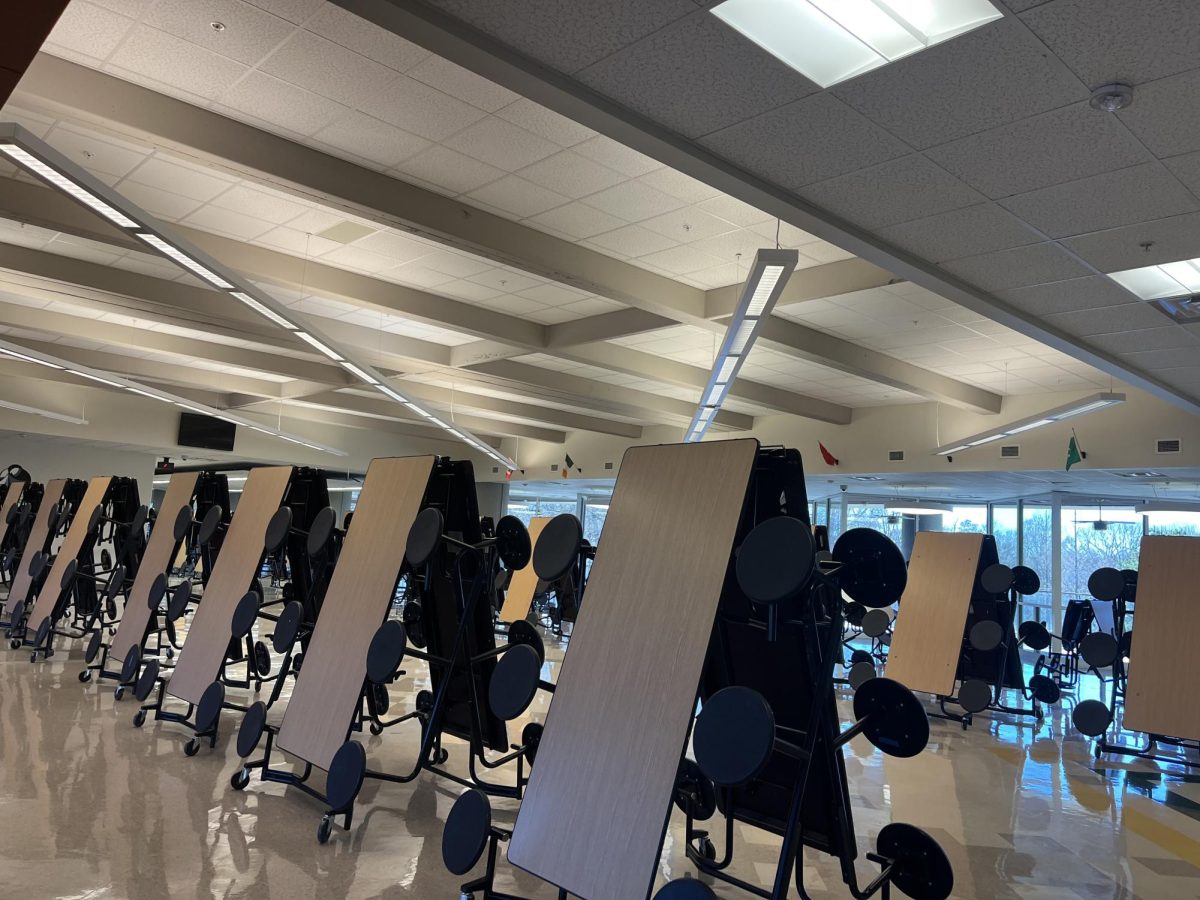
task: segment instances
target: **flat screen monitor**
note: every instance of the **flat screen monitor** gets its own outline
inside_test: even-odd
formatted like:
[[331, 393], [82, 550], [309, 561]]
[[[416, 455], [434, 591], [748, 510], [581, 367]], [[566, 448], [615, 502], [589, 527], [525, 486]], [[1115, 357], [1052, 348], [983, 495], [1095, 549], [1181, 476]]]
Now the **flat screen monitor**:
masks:
[[235, 425], [210, 416], [185, 412], [180, 414], [180, 420], [178, 432], [178, 445], [183, 446], [231, 452], [234, 448], [236, 429]]

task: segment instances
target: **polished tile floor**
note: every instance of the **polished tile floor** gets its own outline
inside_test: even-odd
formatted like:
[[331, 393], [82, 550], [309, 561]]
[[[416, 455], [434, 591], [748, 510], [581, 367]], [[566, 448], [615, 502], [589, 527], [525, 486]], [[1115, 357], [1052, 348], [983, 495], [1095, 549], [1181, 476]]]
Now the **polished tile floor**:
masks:
[[[440, 830], [459, 788], [427, 774], [408, 786], [367, 782], [353, 829], [320, 846], [314, 840], [321, 809], [296, 790], [254, 780], [243, 793], [228, 786], [237, 763], [232, 737], [238, 718], [226, 712], [224, 737], [216, 750], [185, 758], [180, 728], [163, 723], [132, 727], [133, 700], [114, 701], [111, 683], [80, 685], [81, 650], [63, 647], [48, 663], [31, 664], [27, 653], [0, 650], [0, 897], [7, 898], [307, 898], [453, 898], [460, 882], [442, 869]], [[939, 839], [956, 869], [956, 897], [1043, 900], [1200, 898], [1200, 779], [1177, 767], [1125, 761], [1096, 764], [1067, 721], [1068, 705], [1039, 726], [979, 718], [969, 731], [934, 719], [931, 746], [914, 760], [887, 759], [857, 738], [846, 754], [860, 853], [864, 857], [881, 827], [892, 820], [916, 823]], [[768, 881], [778, 844], [771, 836], [739, 824], [736, 830], [734, 872], [750, 880]], [[412, 764], [416, 730], [394, 729], [379, 737], [364, 735], [371, 767], [399, 771]], [[849, 897], [834, 861], [809, 852], [804, 877], [812, 898]], [[682, 853], [682, 817], [674, 815], [660, 866], [660, 880], [695, 872]], [[498, 888], [533, 898], [554, 898], [555, 891], [502, 862]], [[393, 711], [408, 708], [425, 674], [418, 668], [393, 687]], [[515, 802], [495, 801], [497, 825], [513, 822]], [[551, 647], [546, 673], [552, 678], [562, 648]], [[451, 765], [462, 764], [462, 747], [450, 741]], [[870, 880], [872, 865], [859, 859], [860, 882]], [[749, 896], [716, 884], [719, 897]], [[545, 714], [541, 699], [532, 717]]]

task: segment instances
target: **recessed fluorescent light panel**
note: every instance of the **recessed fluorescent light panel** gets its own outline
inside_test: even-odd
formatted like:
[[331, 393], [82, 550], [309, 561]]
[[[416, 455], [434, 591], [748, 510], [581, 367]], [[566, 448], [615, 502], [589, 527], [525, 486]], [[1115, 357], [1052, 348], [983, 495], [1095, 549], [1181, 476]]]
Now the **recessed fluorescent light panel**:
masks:
[[701, 396], [701, 403], [684, 436], [685, 443], [699, 441], [713, 421], [750, 350], [763, 320], [769, 316], [798, 262], [797, 250], [765, 249], [758, 251], [730, 321], [707, 384]]
[[714, 15], [822, 87], [829, 87], [975, 29], [1002, 17], [1001, 11], [988, 0], [726, 0], [711, 9]]
[[957, 440], [953, 443], [944, 445], [933, 451], [935, 455], [948, 455], [986, 444], [1002, 438], [1016, 435], [1081, 415], [1122, 403], [1127, 395], [1119, 393], [1098, 393], [1011, 423], [1007, 425]]
[[1200, 292], [1200, 258], [1183, 261], [1143, 267], [1111, 273], [1107, 276], [1145, 301], [1181, 296]]
[[[225, 292], [275, 325], [297, 336], [368, 385], [378, 389], [384, 378], [368, 364], [309, 326], [296, 323], [290, 310], [275, 299], [174, 233], [170, 226], [158, 222], [144, 211], [19, 125], [4, 122], [0, 127], [0, 154], [14, 161], [54, 188], [60, 190], [122, 228], [130, 229], [137, 238], [213, 287]], [[508, 469], [516, 469], [516, 463], [462, 429], [453, 429], [433, 414], [424, 413], [397, 390], [388, 389], [385, 396], [420, 412], [427, 419], [442, 426], [453, 436], [478, 449]], [[117, 386], [154, 399], [174, 401], [165, 395], [144, 392], [123, 384]], [[298, 444], [316, 449], [327, 449], [301, 440], [278, 435]], [[70, 371], [101, 381], [105, 378], [85, 374], [69, 366]], [[31, 360], [47, 366], [52, 364], [35, 358]]]

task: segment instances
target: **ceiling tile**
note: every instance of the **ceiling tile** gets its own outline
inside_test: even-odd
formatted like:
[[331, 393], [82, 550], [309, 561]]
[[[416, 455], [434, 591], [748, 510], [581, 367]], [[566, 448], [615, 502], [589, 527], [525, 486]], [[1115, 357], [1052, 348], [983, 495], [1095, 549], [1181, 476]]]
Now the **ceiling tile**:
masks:
[[868, 117], [914, 147], [923, 149], [1087, 98], [1088, 92], [1064, 65], [1052, 55], [1016, 19], [1006, 18], [917, 53], [836, 87], [832, 92]]
[[1053, 242], [1033, 245], [951, 261], [943, 264], [943, 268], [987, 290], [1001, 290], [1066, 280], [1092, 274], [1089, 270]]
[[338, 244], [294, 228], [278, 227], [258, 237], [256, 243], [269, 246], [303, 258], [310, 258], [337, 249]]
[[1040, 242], [1041, 237], [1004, 209], [993, 203], [984, 203], [881, 229], [878, 233], [881, 238], [934, 263]]
[[[1200, 152], [1195, 152], [1166, 160], [1166, 164], [1169, 170], [1188, 188], [1194, 193], [1200, 191]], [[1160, 217], [1164, 217], [1168, 214], [1164, 211]]]
[[905, 155], [910, 150], [907, 146], [829, 93], [825, 92], [790, 103], [702, 138], [700, 143], [743, 168], [773, 182], [792, 189], [850, 172]]
[[125, 181], [119, 185], [119, 192], [126, 198], [155, 216], [170, 221], [175, 221], [188, 215], [201, 205], [200, 201], [131, 181]]
[[[739, 229], [715, 236], [692, 242], [688, 244], [696, 249], [714, 256], [720, 263], [740, 265], [743, 277], [757, 250], [770, 243], [754, 232], [746, 229]], [[740, 252], [742, 259], [737, 262], [736, 257]]]
[[458, 280], [438, 286], [438, 292], [455, 298], [477, 303], [486, 301], [502, 295], [503, 291], [467, 280]]
[[503, 4], [490, 0], [430, 0], [431, 4], [561, 71], [574, 72], [613, 53], [685, 15], [696, 12], [696, 6], [689, 0], [608, 0], [604, 3], [564, 3], [559, 0], [507, 0]]
[[92, 4], [125, 16], [133, 18], [140, 18], [153, 0], [91, 0]]
[[[204, 4], [186, 3], [158, 3], [152, 6], [143, 20], [146, 24], [162, 30], [208, 50], [250, 65], [256, 64], [295, 30], [294, 25], [281, 18], [238, 0], [205, 0]], [[212, 22], [222, 22], [226, 27], [221, 31], [213, 30]]]
[[1101, 271], [1109, 272], [1194, 258], [1200, 245], [1200, 214], [1190, 213], [1063, 240], [1063, 244], [1086, 261]]
[[397, 167], [398, 172], [414, 176], [444, 189], [452, 194], [461, 194], [479, 187], [504, 175], [503, 171], [440, 145], [435, 145], [407, 160]]
[[564, 147], [570, 147], [596, 135], [594, 131], [544, 107], [527, 98], [522, 98], [495, 112], [497, 116]]
[[581, 203], [574, 202], [535, 216], [529, 220], [533, 225], [552, 229], [579, 240], [616, 228], [623, 224], [623, 220]]
[[1122, 0], [1057, 0], [1023, 13], [1021, 18], [1050, 50], [1070, 66], [1090, 88], [1113, 82], [1139, 84], [1194, 68], [1196, 47], [1200, 45], [1200, 6], [1188, 0], [1143, 0], [1132, 7]]
[[488, 112], [495, 112], [519, 99], [519, 95], [440, 56], [430, 55], [407, 72], [409, 76]]
[[464, 278], [490, 269], [495, 266], [491, 261], [446, 249], [440, 249], [419, 258], [421, 265], [434, 271], [441, 272], [456, 278]]
[[112, 64], [136, 73], [205, 97], [211, 100], [217, 98], [247, 72], [246, 66], [166, 33], [143, 25], [133, 27], [127, 38], [109, 59]]
[[1163, 316], [1144, 302], [1132, 302], [1123, 305], [1057, 314], [1046, 317], [1046, 322], [1054, 327], [1061, 328], [1072, 334], [1088, 337], [1096, 335], [1117, 334], [1160, 326], [1163, 321]]
[[1155, 349], [1122, 353], [1122, 358], [1137, 367], [1152, 370], [1183, 367], [1196, 367], [1198, 362], [1197, 347], [1174, 349]]
[[292, 37], [270, 56], [260, 67], [262, 71], [302, 88], [348, 106], [360, 106], [365, 100], [388, 91], [397, 78], [395, 71], [308, 31], [297, 30]]
[[498, 267], [476, 275], [471, 276], [466, 280], [498, 290], [510, 293], [525, 290], [543, 282], [542, 280], [502, 267]]
[[675, 242], [663, 236], [637, 225], [630, 225], [591, 238], [589, 243], [625, 256], [640, 256], [666, 249], [675, 245]]
[[431, 145], [429, 141], [359, 112], [354, 111], [313, 135], [313, 140], [332, 148], [335, 153], [344, 154], [389, 169], [399, 165], [403, 161]]
[[415, 240], [393, 231], [382, 230], [356, 241], [355, 246], [386, 256], [393, 264], [417, 259], [435, 252], [435, 248], [424, 242]]
[[232, 188], [213, 201], [212, 205], [233, 210], [278, 225], [285, 224], [305, 213], [310, 207], [267, 188], [253, 187], [243, 183]]
[[690, 203], [698, 203], [721, 194], [718, 190], [677, 170], [668, 167], [664, 167], [637, 178], [639, 182], [650, 186]]
[[488, 117], [470, 126], [444, 142], [446, 146], [509, 172], [514, 172], [549, 156], [559, 150], [556, 144], [499, 118]]
[[713, 237], [734, 230], [732, 223], [697, 208], [693, 207], [680, 209], [640, 222], [642, 226], [681, 243], [689, 243]]
[[1118, 117], [1158, 158], [1168, 157], [1200, 149], [1200, 113], [1194, 100], [1200, 92], [1200, 68], [1135, 87], [1135, 103], [1118, 113]]
[[577, 154], [565, 150], [518, 171], [520, 176], [538, 185], [573, 199], [577, 199], [615, 185], [623, 180], [623, 176], [614, 171]]
[[636, 261], [650, 264], [673, 275], [685, 275], [699, 270], [710, 269], [722, 261], [716, 257], [690, 246], [680, 246], [648, 254]]
[[1041, 316], [1065, 312], [1121, 305], [1137, 298], [1107, 277], [1089, 276], [1046, 284], [1035, 285], [999, 292], [998, 296], [1019, 309]]
[[818, 205], [861, 226], [876, 229], [901, 222], [925, 217], [976, 203], [983, 199], [977, 192], [922, 156], [911, 155], [806, 187], [800, 194]]
[[1123, 353], [1143, 350], [1196, 348], [1197, 340], [1185, 327], [1174, 324], [1168, 324], [1122, 333], [1094, 336], [1089, 342], [1103, 351]]
[[305, 24], [307, 29], [323, 37], [397, 71], [405, 72], [432, 54], [428, 51], [405, 39], [325, 0], [283, 0], [317, 7], [319, 11]]
[[598, 135], [576, 145], [572, 149], [578, 153], [632, 178], [638, 177], [661, 168], [661, 164], [651, 158], [602, 135]]
[[53, 53], [56, 48], [64, 48], [98, 60], [106, 59], [133, 25], [133, 19], [120, 15], [90, 3], [80, 0], [69, 4], [46, 40], [46, 49]]
[[259, 237], [271, 229], [272, 223], [230, 210], [208, 205], [186, 217], [183, 221], [184, 224], [220, 235], [243, 240], [250, 240]]
[[506, 175], [501, 178], [472, 192], [468, 196], [473, 199], [505, 212], [517, 218], [527, 218], [568, 202], [568, 198], [525, 180], [515, 175]]
[[[1192, 212], [1200, 208], [1194, 196], [1157, 161], [1055, 186], [1005, 199], [1002, 204], [1025, 221], [1054, 238], [1105, 230], [1124, 225]], [[1200, 187], [1200, 166], [1198, 166], [1196, 186]]]
[[89, 130], [59, 123], [47, 135], [46, 140], [55, 149], [94, 174], [124, 176], [147, 159], [148, 150], [130, 143], [109, 137], [100, 138]]
[[287, 82], [254, 70], [219, 98], [221, 106], [252, 117], [277, 128], [282, 128], [300, 135], [310, 136], [324, 128], [344, 113], [346, 108], [333, 101], [310, 92]]
[[733, 197], [721, 194], [697, 204], [699, 208], [740, 228], [748, 228], [775, 218], [761, 210]]
[[626, 182], [587, 197], [585, 203], [611, 215], [617, 216], [629, 222], [636, 222], [673, 211], [684, 205], [683, 201], [657, 190], [644, 185], [632, 182]]
[[381, 277], [419, 288], [436, 288], [455, 280], [455, 276], [424, 266], [424, 260], [417, 260], [387, 269], [380, 273]]
[[210, 201], [236, 183], [236, 179], [190, 163], [155, 155], [143, 163], [128, 175], [128, 180], [176, 193], [192, 199], [204, 202]]
[[332, 265], [362, 270], [371, 273], [379, 273], [389, 270], [394, 270], [396, 261], [382, 254], [372, 252], [360, 246], [343, 245], [320, 256], [321, 261]]
[[432, 141], [441, 141], [487, 115], [483, 111], [415, 80], [405, 77], [392, 84], [387, 90], [365, 98], [356, 105], [359, 110], [414, 134]]
[[1149, 161], [1149, 155], [1116, 118], [1082, 103], [1049, 112], [931, 149], [929, 157], [990, 197], [1001, 198]]
[[712, 132], [818, 90], [817, 85], [713, 16], [702, 13], [684, 17], [576, 74], [581, 83], [691, 139]]
[[540, 304], [522, 297], [509, 294], [500, 296], [486, 303], [487, 308], [517, 316], [524, 316], [541, 310], [545, 307]]

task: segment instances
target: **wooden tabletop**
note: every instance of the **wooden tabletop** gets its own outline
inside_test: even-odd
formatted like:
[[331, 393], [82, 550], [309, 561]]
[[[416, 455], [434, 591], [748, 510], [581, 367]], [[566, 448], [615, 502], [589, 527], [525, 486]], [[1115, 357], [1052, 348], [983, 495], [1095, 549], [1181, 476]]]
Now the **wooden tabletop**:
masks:
[[947, 696], [952, 695], [972, 593], [983, 544], [983, 535], [967, 533], [919, 532], [916, 536], [905, 589], [901, 599], [885, 671], [887, 677], [900, 682], [912, 690]]
[[[500, 621], [510, 623], [524, 619], [528, 614], [539, 580], [533, 568], [532, 555], [529, 562], [524, 568], [514, 571], [505, 596], [505, 600], [499, 615]], [[533, 517], [528, 526], [528, 530], [532, 546], [536, 547], [537, 540], [547, 523], [551, 522], [551, 517]]]
[[6, 537], [8, 530], [7, 517], [9, 510], [15, 507], [19, 502], [27, 482], [20, 481], [10, 482], [8, 490], [2, 503], [0, 503], [0, 538]]
[[176, 519], [181, 510], [190, 507], [199, 476], [196, 472], [172, 474], [128, 597], [124, 606], [121, 622], [111, 644], [109, 655], [120, 664], [131, 647], [141, 645], [150, 617], [148, 602], [151, 587], [160, 575], [169, 572], [176, 543], [173, 532]]
[[13, 614], [15, 606], [27, 599], [32, 580], [29, 574], [28, 567], [34, 553], [40, 552], [46, 543], [49, 530], [49, 514], [57, 505], [61, 499], [67, 484], [67, 479], [56, 479], [48, 482], [24, 548], [19, 567], [10, 590], [6, 610], [8, 617]]
[[80, 556], [87, 536], [90, 518], [96, 507], [103, 502], [113, 478], [109, 475], [91, 479], [66, 535], [60, 547], [28, 619], [30, 632], [35, 632], [44, 620], [52, 615], [56, 604], [62, 593], [61, 581], [70, 561]]
[[690, 728], [704, 660], [758, 448], [757, 441], [747, 439], [633, 448], [624, 455], [587, 591], [557, 683], [528, 789], [519, 811], [507, 857], [514, 865], [588, 900], [640, 900], [649, 894], [669, 813], [676, 774]]
[[345, 742], [357, 708], [366, 675], [366, 654], [373, 636], [387, 615], [403, 561], [408, 535], [426, 490], [434, 462], [432, 455], [415, 457], [376, 459], [370, 464], [351, 523], [336, 564], [321, 611], [283, 719], [277, 743], [285, 751], [327, 771], [337, 749]]
[[1200, 699], [1193, 688], [1196, 676], [1195, 635], [1200, 632], [1200, 537], [1174, 536], [1144, 536], [1141, 545], [1136, 599], [1135, 634], [1132, 643], [1123, 726], [1127, 729], [1200, 741]]
[[251, 469], [211, 574], [188, 630], [185, 642], [167, 685], [170, 694], [191, 704], [197, 704], [206, 688], [217, 679], [230, 642], [233, 613], [257, 576], [265, 553], [264, 544], [267, 524], [282, 504], [294, 469], [290, 466]]

